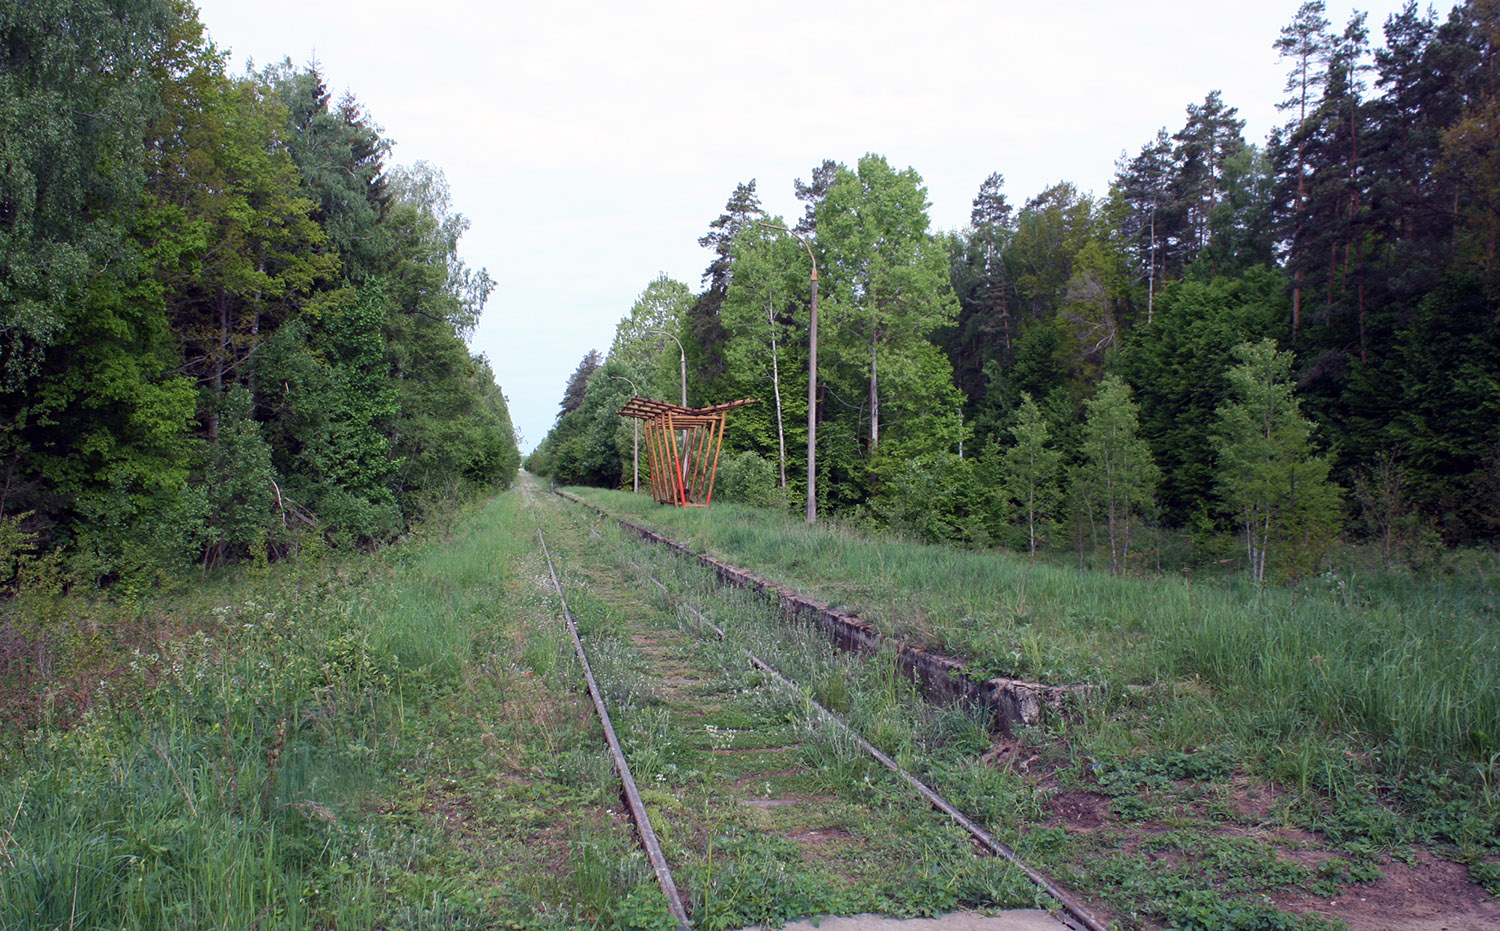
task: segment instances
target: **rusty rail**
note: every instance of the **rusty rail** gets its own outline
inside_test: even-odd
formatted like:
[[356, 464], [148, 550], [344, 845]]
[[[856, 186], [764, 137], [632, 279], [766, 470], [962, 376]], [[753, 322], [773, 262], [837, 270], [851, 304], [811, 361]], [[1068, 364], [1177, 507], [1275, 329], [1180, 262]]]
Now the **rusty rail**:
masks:
[[[1044, 874], [1029, 865], [1009, 846], [999, 841], [928, 785], [909, 772], [856, 731], [839, 715], [808, 696], [806, 692], [747, 648], [739, 647], [753, 667], [761, 671], [782, 687], [800, 698], [824, 720], [841, 730], [868, 754], [910, 786], [929, 803], [965, 830], [983, 849], [1013, 865], [1033, 884], [1053, 898], [1067, 914], [1070, 921], [1085, 931], [1109, 931], [1106, 927], [1083, 905]], [[673, 598], [666, 585], [647, 572], [646, 577], [661, 590], [669, 601], [677, 604], [710, 629], [723, 642], [730, 643], [727, 632], [690, 604]]]
[[[801, 699], [818, 717], [846, 734], [866, 753], [908, 785], [932, 806], [966, 831], [983, 850], [1008, 862], [1030, 882], [1058, 903], [1069, 926], [1082, 931], [1109, 931], [1084, 905], [1045, 874], [1031, 866], [1010, 847], [997, 839], [931, 787], [904, 768], [849, 725], [841, 716], [810, 697], [807, 692], [747, 648], [735, 644], [754, 667], [776, 684]], [[666, 545], [676, 553], [693, 557], [716, 572], [721, 582], [725, 582], [724, 568], [732, 570], [746, 581], [732, 585], [762, 592], [775, 591], [785, 612], [788, 595], [801, 600], [796, 594], [736, 568], [690, 550], [681, 544], [639, 526], [607, 514], [601, 509], [570, 494], [555, 489], [558, 495], [587, 507], [646, 539]], [[726, 631], [692, 605], [674, 597], [666, 585], [639, 565], [631, 564], [664, 593], [668, 601], [678, 605], [711, 630], [721, 642], [732, 643]], [[843, 619], [852, 619], [874, 639], [857, 647], [847, 647], [864, 652], [879, 648], [879, 634], [864, 621], [839, 612]], [[571, 616], [567, 616], [592, 692], [596, 691]], [[618, 747], [601, 700], [596, 697], [595, 702], [611, 738], [612, 751]], [[946, 657], [936, 657], [958, 667], [962, 665]], [[617, 768], [626, 767], [622, 756], [617, 756]], [[649, 826], [643, 808], [638, 818]], [[675, 885], [668, 897], [671, 902], [676, 894]], [[660, 878], [665, 866], [664, 861], [657, 874]], [[635, 789], [631, 778], [628, 791]], [[666, 882], [672, 882], [668, 871]], [[554, 585], [559, 585], [553, 572]]]
[[614, 762], [634, 821], [672, 915], [677, 922], [679, 931], [692, 931], [685, 908], [636, 785], [590, 665], [574, 620], [569, 609], [542, 531], [538, 528], [538, 537], [546, 557], [552, 581], [561, 601], [564, 616], [580, 662], [595, 709], [602, 723]]
[[1088, 696], [1093, 690], [1087, 685], [1057, 686], [1006, 677], [976, 679], [969, 675], [963, 661], [928, 650], [923, 646], [883, 635], [873, 625], [853, 613], [843, 611], [719, 559], [695, 551], [656, 532], [619, 517], [558, 488], [554, 493], [603, 515], [631, 533], [658, 544], [713, 571], [721, 584], [754, 591], [777, 602], [784, 616], [808, 620], [821, 627], [833, 642], [847, 651], [871, 654], [890, 648], [900, 669], [917, 682], [928, 699], [987, 709], [996, 728], [1007, 733], [1016, 725], [1037, 721], [1044, 709], [1062, 710], [1072, 698]]

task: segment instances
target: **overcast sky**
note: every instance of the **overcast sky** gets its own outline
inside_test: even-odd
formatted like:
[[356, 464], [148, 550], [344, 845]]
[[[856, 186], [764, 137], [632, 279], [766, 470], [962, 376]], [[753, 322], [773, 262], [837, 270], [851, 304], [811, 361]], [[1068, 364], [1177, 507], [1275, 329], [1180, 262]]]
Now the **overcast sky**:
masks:
[[[352, 91], [395, 142], [395, 162], [431, 161], [446, 173], [456, 206], [473, 224], [460, 249], [469, 266], [487, 268], [498, 284], [471, 343], [493, 363], [526, 451], [551, 428], [567, 378], [590, 347], [608, 351], [615, 325], [649, 281], [662, 271], [697, 290], [710, 255], [696, 244], [739, 182], [755, 179], [766, 210], [793, 218], [802, 211], [791, 186], [827, 157], [852, 165], [866, 152], [882, 153], [895, 168], [914, 167], [927, 182], [934, 229], [962, 228], [979, 185], [993, 171], [1004, 173], [1008, 198], [1017, 205], [1058, 180], [1103, 195], [1123, 149], [1134, 155], [1163, 126], [1180, 129], [1188, 106], [1217, 88], [1246, 122], [1246, 139], [1260, 143], [1275, 122], [1287, 70], [1271, 46], [1302, 0], [1256, 0], [1231, 6], [1192, 0], [1039, 3], [1004, 0], [820, 0], [726, 3], [708, 2], [392, 0], [200, 0], [201, 18], [218, 46], [231, 50], [234, 71], [289, 58], [298, 66], [316, 60], [335, 96]], [[1382, 41], [1381, 25], [1402, 0], [1365, 2], [1374, 45]], [[1329, 0], [1327, 16], [1339, 32], [1356, 6]]]

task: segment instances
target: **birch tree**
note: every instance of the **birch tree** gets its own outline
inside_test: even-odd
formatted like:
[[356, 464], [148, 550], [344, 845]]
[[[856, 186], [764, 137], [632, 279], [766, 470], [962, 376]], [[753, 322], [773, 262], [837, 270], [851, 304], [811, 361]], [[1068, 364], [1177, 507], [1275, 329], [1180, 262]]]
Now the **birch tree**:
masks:
[[1110, 375], [1101, 382], [1094, 397], [1086, 402], [1086, 418], [1083, 449], [1085, 461], [1081, 471], [1092, 493], [1089, 508], [1105, 517], [1112, 574], [1122, 574], [1127, 566], [1132, 531], [1142, 514], [1152, 506], [1160, 473], [1144, 440], [1139, 435], [1138, 410], [1128, 385], [1116, 375]]
[[1273, 551], [1287, 550], [1279, 559], [1292, 573], [1305, 568], [1320, 552], [1337, 527], [1340, 490], [1329, 481], [1329, 461], [1312, 453], [1313, 424], [1302, 415], [1291, 378], [1292, 353], [1279, 351], [1273, 339], [1239, 344], [1233, 352], [1239, 363], [1229, 369], [1229, 399], [1217, 409], [1218, 427], [1214, 442], [1218, 460], [1218, 489], [1226, 509], [1234, 515], [1242, 532], [1251, 575], [1257, 584], [1266, 581]]
[[1003, 458], [1003, 492], [1025, 518], [1030, 557], [1035, 558], [1040, 537], [1050, 520], [1058, 499], [1057, 475], [1061, 452], [1052, 444], [1048, 426], [1042, 411], [1029, 394], [1024, 394], [1017, 424], [1010, 429], [1015, 443], [1006, 449]]
[[[895, 171], [880, 155], [862, 157], [857, 171], [841, 170], [816, 210], [818, 243], [824, 253], [820, 265], [827, 297], [824, 306], [829, 362], [846, 370], [862, 370], [867, 421], [866, 454], [873, 457], [881, 445], [887, 401], [896, 400], [895, 415], [906, 415], [907, 441], [920, 435], [941, 440], [926, 445], [942, 449], [961, 434], [950, 366], [928, 339], [936, 328], [955, 321], [958, 308], [945, 249], [929, 233], [926, 191], [916, 170]], [[922, 450], [904, 449], [901, 454], [910, 455]]]
[[[794, 394], [784, 390], [784, 379], [791, 378], [803, 384], [806, 355], [800, 348], [808, 328], [807, 294], [808, 258], [798, 241], [775, 230], [750, 225], [740, 231], [733, 244], [732, 257], [735, 271], [720, 309], [720, 321], [728, 337], [722, 351], [734, 382], [745, 386], [771, 384], [778, 469], [778, 487], [787, 487], [786, 399]], [[784, 221], [777, 217], [771, 222], [784, 227]]]

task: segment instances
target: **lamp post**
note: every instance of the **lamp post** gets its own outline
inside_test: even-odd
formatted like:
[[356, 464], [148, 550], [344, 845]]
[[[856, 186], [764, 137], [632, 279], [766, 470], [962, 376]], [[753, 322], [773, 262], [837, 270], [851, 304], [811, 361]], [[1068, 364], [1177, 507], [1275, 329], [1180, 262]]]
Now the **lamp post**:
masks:
[[[681, 404], [683, 408], [687, 408], [687, 395], [685, 351], [679, 339], [671, 333], [661, 329], [649, 329], [645, 332], [660, 334], [672, 339], [678, 346], [680, 354]], [[679, 466], [679, 481], [685, 481], [686, 475], [688, 451], [688, 431], [684, 428], [681, 433], [682, 455]]]
[[681, 404], [683, 408], [687, 406], [686, 365], [685, 356], [685, 351], [679, 339], [669, 332], [659, 329], [649, 329], [645, 332], [662, 334], [672, 339], [678, 345], [680, 354], [681, 396]]
[[807, 241], [795, 231], [783, 226], [757, 221], [757, 225], [787, 233], [797, 239], [808, 252], [812, 265], [810, 280], [810, 317], [808, 415], [807, 477], [806, 522], [811, 524], [816, 522], [816, 416], [818, 307], [818, 273], [816, 259]]
[[[638, 454], [639, 428], [640, 422], [639, 418], [632, 417], [633, 429], [633, 493], [639, 494]], [[617, 376], [611, 375], [610, 378], [616, 380], [624, 380], [630, 385], [634, 395], [639, 396], [640, 392], [633, 381], [623, 376]]]

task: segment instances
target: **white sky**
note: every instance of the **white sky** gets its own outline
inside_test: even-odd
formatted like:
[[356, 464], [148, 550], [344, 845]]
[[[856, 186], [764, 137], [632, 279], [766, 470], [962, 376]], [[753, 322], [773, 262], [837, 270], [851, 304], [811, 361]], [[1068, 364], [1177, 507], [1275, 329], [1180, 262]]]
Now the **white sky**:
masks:
[[[290, 57], [299, 66], [316, 59], [335, 97], [351, 90], [396, 143], [394, 161], [436, 163], [448, 177], [455, 207], [473, 223], [460, 249], [470, 267], [486, 267], [498, 283], [471, 346], [491, 359], [526, 452], [551, 428], [567, 378], [590, 347], [607, 352], [616, 323], [650, 280], [663, 271], [697, 289], [710, 255], [696, 244], [738, 183], [754, 178], [765, 209], [792, 218], [802, 213], [791, 186], [827, 157], [852, 165], [866, 152], [882, 153], [895, 168], [915, 167], [927, 183], [934, 229], [962, 228], [980, 184], [994, 170], [1005, 174], [1007, 197], [1016, 205], [1060, 179], [1103, 195], [1122, 149], [1133, 155], [1163, 126], [1180, 129], [1187, 107], [1217, 88], [1246, 122], [1246, 139], [1260, 144], [1276, 122], [1286, 70], [1271, 46], [1302, 0], [1250, 0], [1237, 4], [1184, 0], [1017, 2], [1013, 0], [819, 0], [718, 3], [708, 0], [498, 0], [362, 0], [200, 0], [201, 18], [216, 43], [233, 51], [233, 71]], [[1329, 1], [1327, 16], [1339, 32], [1355, 7], [1368, 11], [1373, 45], [1382, 44], [1381, 25], [1402, 0]]]

